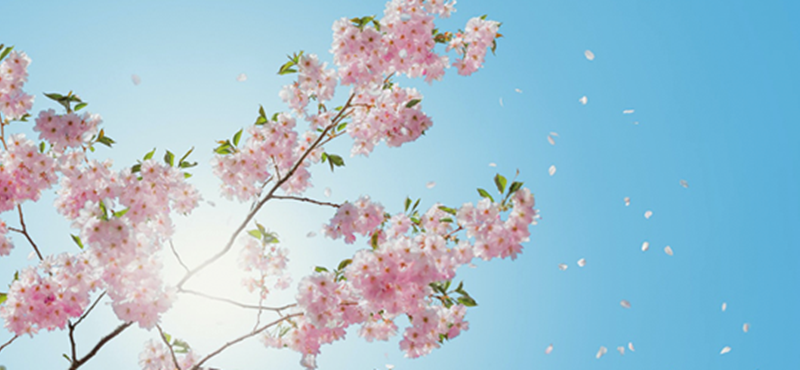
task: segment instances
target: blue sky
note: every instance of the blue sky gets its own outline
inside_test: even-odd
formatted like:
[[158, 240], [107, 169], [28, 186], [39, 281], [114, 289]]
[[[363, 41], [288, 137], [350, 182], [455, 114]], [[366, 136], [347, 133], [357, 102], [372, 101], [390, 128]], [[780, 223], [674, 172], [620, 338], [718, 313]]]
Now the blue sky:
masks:
[[[455, 206], [478, 200], [475, 187], [490, 188], [496, 171], [511, 177], [516, 170], [535, 194], [542, 218], [518, 261], [494, 261], [458, 271], [480, 306], [469, 311], [470, 330], [423, 359], [405, 360], [395, 341], [367, 344], [351, 330], [346, 341], [323, 347], [318, 363], [322, 369], [374, 369], [392, 363], [397, 369], [484, 368], [592, 369], [771, 369], [800, 367], [797, 280], [800, 171], [798, 115], [800, 47], [799, 3], [788, 1], [558, 1], [460, 1], [453, 18], [441, 22], [440, 29], [454, 29], [482, 13], [503, 23], [497, 52], [476, 75], [463, 79], [451, 69], [443, 82], [399, 81], [423, 92], [423, 109], [434, 118], [434, 127], [418, 141], [393, 150], [381, 145], [369, 158], [344, 156], [348, 166], [333, 173], [321, 166], [314, 169], [311, 196], [321, 198], [327, 186], [336, 202], [368, 194], [392, 211], [399, 211], [406, 196]], [[119, 143], [112, 149], [98, 149], [97, 158], [113, 157], [116, 168], [126, 167], [154, 147], [180, 152], [195, 146], [196, 174], [192, 179], [207, 200], [192, 216], [178, 221], [176, 245], [191, 266], [219, 248], [247, 210], [247, 205], [222, 201], [209, 165], [214, 140], [226, 138], [253, 121], [260, 103], [270, 112], [284, 110], [277, 93], [291, 78], [275, 75], [286, 55], [301, 49], [330, 61], [331, 25], [336, 18], [383, 13], [381, 1], [214, 2], [206, 1], [71, 2], [6, 0], [3, 4], [0, 41], [27, 52], [33, 61], [26, 90], [37, 95], [34, 110], [56, 108], [40, 93], [76, 91], [89, 104], [88, 109], [103, 116], [105, 132]], [[329, 210], [278, 202], [265, 208], [258, 220], [281, 235], [297, 278], [317, 265], [333, 265], [361, 246], [305, 236], [331, 216]], [[249, 313], [183, 296], [164, 320], [164, 327], [203, 353], [252, 326]], [[61, 354], [69, 350], [66, 333], [54, 332], [21, 339], [0, 354], [0, 363], [11, 369], [67, 368]], [[46, 252], [72, 251], [69, 226], [53, 212], [51, 193], [38, 203], [23, 205], [35, 238]], [[299, 368], [297, 353], [265, 349], [256, 339], [233, 348], [211, 365], [224, 369]], [[83, 368], [134, 370], [142, 343], [156, 334], [138, 329], [126, 331]], [[231, 255], [215, 270], [198, 277], [195, 287], [247, 301], [249, 295], [229, 289], [241, 279], [230, 272], [236, 257]], [[102, 306], [78, 332], [80, 354], [116, 324], [109, 306]], [[28, 246], [18, 237], [13, 255], [0, 259], [0, 278], [27, 264]], [[179, 271], [167, 254], [165, 280], [176, 281]], [[347, 154], [349, 141], [330, 144], [328, 151]], [[614, 348], [633, 342], [637, 351], [620, 356]], [[598, 361], [594, 356], [601, 345], [610, 351]], [[277, 304], [290, 301], [292, 293], [274, 297]], [[545, 140], [549, 132], [558, 132], [554, 147]], [[591, 62], [582, 55], [587, 48], [597, 55]], [[13, 132], [30, 132], [30, 126], [15, 125]], [[140, 86], [131, 84], [131, 73], [142, 77]], [[662, 250], [668, 244], [675, 252], [670, 258]], [[643, 241], [651, 243], [649, 252], [639, 250]], [[632, 302], [629, 310], [619, 306], [622, 299]], [[247, 82], [235, 81], [238, 74], [247, 73]], [[752, 325], [749, 334], [741, 331], [745, 321]], [[543, 352], [551, 342], [555, 348], [549, 356]], [[733, 351], [719, 355], [725, 345]]]

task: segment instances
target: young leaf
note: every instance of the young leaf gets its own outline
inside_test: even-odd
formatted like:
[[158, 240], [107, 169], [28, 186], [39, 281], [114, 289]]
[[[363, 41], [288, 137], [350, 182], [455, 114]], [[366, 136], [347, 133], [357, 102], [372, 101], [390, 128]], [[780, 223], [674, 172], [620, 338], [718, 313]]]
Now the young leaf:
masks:
[[132, 166], [131, 171], [133, 173], [135, 173], [141, 171], [141, 164], [136, 164]]
[[266, 123], [267, 123], [267, 119], [268, 118], [259, 116], [257, 119], [257, 122], [256, 120], [255, 125], [262, 125]]
[[478, 188], [477, 190], [481, 197], [487, 198], [494, 202], [494, 201], [491, 195], [485, 190], [481, 188]]
[[153, 150], [145, 154], [143, 160], [148, 160], [152, 158], [156, 150], [156, 148], [153, 149]]
[[463, 296], [458, 298], [458, 302], [465, 306], [470, 307], [474, 307], [478, 305], [476, 301], [472, 298], [469, 296]]
[[342, 261], [341, 261], [337, 268], [337, 270], [341, 271], [345, 268], [350, 264], [352, 263], [352, 259], [346, 259]]
[[125, 215], [129, 210], [129, 208], [126, 208], [124, 209], [113, 213], [113, 215], [115, 218], [119, 218]]
[[266, 114], [264, 109], [263, 106], [260, 105], [259, 112], [259, 116], [265, 119], [266, 119]]
[[405, 211], [408, 211], [409, 208], [412, 202], [412, 201], [408, 196], [405, 201]]
[[447, 213], [452, 215], [456, 215], [457, 211], [455, 209], [444, 206], [439, 206], [438, 208], [443, 211]]
[[72, 361], [68, 355], [67, 354], [63, 354], [62, 352], [62, 355], [65, 359], [71, 363], [72, 363]]
[[259, 240], [263, 239], [262, 238], [262, 234], [259, 230], [255, 229], [254, 230], [250, 230], [249, 229], [248, 234]]
[[97, 142], [98, 142], [105, 145], [109, 147], [112, 147], [112, 143], [113, 144], [116, 142], [114, 140], [107, 136], [100, 136], [102, 137], [98, 137]]
[[0, 304], [3, 304], [7, 299], [7, 294], [5, 293], [0, 293]]
[[[193, 147], [188, 151], [187, 152], [184, 156], [183, 155], [179, 161], [179, 164], [183, 163], [193, 151], [194, 149], [194, 147]], [[190, 167], [192, 167], [191, 165]], [[195, 164], [196, 166], [196, 163]]]
[[165, 163], [169, 165], [170, 167], [174, 166], [174, 158], [175, 158], [174, 154], [167, 150], [166, 155], [165, 153], [164, 159]]
[[421, 102], [421, 99], [413, 99], [406, 104], [406, 108], [411, 108]]
[[498, 190], [501, 194], [504, 193], [507, 182], [506, 178], [499, 174], [496, 174], [494, 181], [496, 185]]
[[46, 145], [45, 142], [41, 142], [39, 146], [39, 149], [40, 153], [44, 153], [45, 149], [46, 149]]
[[234, 135], [233, 140], [233, 144], [234, 146], [238, 146], [243, 130], [244, 129], [241, 129]]
[[78, 245], [80, 249], [84, 249], [84, 245], [83, 245], [79, 236], [73, 235], [71, 233], [71, 236], [74, 242]]
[[78, 111], [81, 109], [82, 109], [88, 105], [88, 103], [80, 103], [76, 105], [73, 110], [77, 112]]
[[328, 269], [324, 267], [318, 266], [316, 266], [314, 270], [316, 272], [328, 272]]
[[522, 186], [523, 184], [522, 182], [518, 182], [516, 181], [512, 183], [509, 189], [509, 193], [507, 194], [511, 195], [518, 191]]
[[2, 54], [1, 52], [0, 55], [0, 61], [1, 61], [12, 51], [13, 47], [14, 46], [10, 46], [3, 50], [2, 49], [2, 45], [0, 45], [0, 50], [2, 50]]

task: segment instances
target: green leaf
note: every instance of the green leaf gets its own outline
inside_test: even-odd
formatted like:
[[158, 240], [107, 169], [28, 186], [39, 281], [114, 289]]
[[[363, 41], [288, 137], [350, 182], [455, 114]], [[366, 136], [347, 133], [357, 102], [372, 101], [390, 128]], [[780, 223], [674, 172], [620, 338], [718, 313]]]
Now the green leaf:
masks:
[[494, 202], [494, 200], [490, 194], [485, 190], [481, 188], [478, 188], [477, 190], [481, 197], [487, 198]]
[[277, 112], [273, 114], [271, 118], [271, 121], [273, 121], [277, 122], [277, 117], [278, 119], [279, 113]]
[[262, 118], [266, 119], [266, 114], [264, 109], [263, 106], [260, 105], [259, 110], [259, 116]]
[[179, 339], [175, 339], [173, 343], [172, 344], [174, 352], [184, 354], [182, 353], [187, 353], [190, 348], [190, 347], [187, 342], [183, 341]]
[[184, 173], [184, 178], [187, 179], [193, 176], [191, 175], [193, 174], [188, 173]]
[[456, 292], [463, 294], [467, 294], [463, 291], [463, 281], [461, 281], [456, 288], [455, 291]]
[[447, 213], [452, 215], [456, 215], [457, 213], [457, 211], [455, 209], [444, 206], [439, 206], [438, 208], [443, 211]]
[[407, 108], [411, 108], [421, 102], [421, 99], [414, 99], [410, 101], [405, 105], [406, 107]]
[[412, 202], [412, 201], [408, 196], [405, 201], [405, 211], [408, 211], [409, 208]]
[[152, 158], [156, 150], [156, 148], [154, 148], [154, 149], [146, 154], [145, 155], [143, 159], [146, 160], [148, 160]]
[[88, 105], [88, 103], [80, 103], [76, 105], [73, 110], [77, 112], [78, 111], [82, 109]]
[[377, 250], [379, 246], [378, 244], [379, 234], [378, 232], [374, 232], [371, 236], [370, 243], [373, 250]]
[[40, 153], [44, 153], [45, 149], [46, 149], [46, 145], [45, 142], [41, 142], [39, 146], [39, 149]]
[[102, 136], [98, 138], [97, 141], [98, 142], [105, 145], [109, 147], [112, 147], [112, 143], [113, 144], [116, 142], [114, 140], [107, 136]]
[[[193, 151], [194, 149], [194, 147], [193, 147], [182, 156], [179, 161], [179, 164], [182, 164], [188, 157]], [[194, 167], [192, 166], [194, 165], [190, 166], [188, 167]], [[195, 164], [196, 166], [196, 163]]]
[[[0, 53], [0, 62], [3, 59], [12, 51], [13, 47], [14, 46], [10, 46], [8, 47]], [[2, 50], [2, 48], [0, 45], [0, 50]]]
[[509, 193], [508, 194], [509, 196], [513, 194], [519, 190], [522, 186], [523, 184], [524, 183], [515, 181], [515, 182], [512, 183], [509, 189]]
[[341, 261], [337, 268], [337, 270], [341, 271], [345, 268], [352, 263], [352, 259], [346, 259], [342, 261]]
[[15, 272], [14, 276], [13, 281], [15, 281], [19, 280], [19, 271], [15, 271]]
[[339, 124], [336, 129], [337, 131], [341, 131], [345, 129], [348, 124], [348, 122], [344, 122], [340, 124]]
[[181, 161], [183, 162], [179, 162], [179, 167], [182, 168], [189, 168], [197, 166], [198, 163], [196, 162], [189, 162]]
[[240, 129], [233, 137], [233, 144], [234, 146], [238, 146], [243, 130], [244, 129]]
[[168, 150], [167, 150], [165, 155], [164, 158], [165, 163], [169, 165], [170, 167], [174, 166], [174, 161], [175, 157], [173, 153]]
[[233, 149], [233, 147], [229, 141], [224, 141], [220, 146], [215, 149], [216, 154], [228, 154], [233, 153], [232, 147]]
[[67, 354], [63, 354], [62, 352], [62, 356], [69, 362], [72, 363], [72, 361], [68, 355]]
[[163, 336], [164, 338], [167, 343], [171, 343], [172, 342], [172, 338], [171, 335], [165, 332], [164, 331]]
[[136, 164], [132, 166], [131, 171], [133, 173], [135, 173], [141, 171], [141, 164]]
[[446, 222], [451, 223], [455, 221], [452, 218], [448, 217], [444, 218], [440, 218], [439, 221], [440, 222]]
[[79, 236], [73, 235], [71, 233], [71, 236], [74, 242], [78, 245], [80, 249], [84, 249], [84, 245], [83, 245]]
[[421, 198], [418, 198], [412, 207], [412, 212], [416, 210], [421, 200]]
[[258, 117], [255, 123], [255, 125], [262, 125], [268, 122], [266, 117], [260, 117], [262, 116]]
[[457, 301], [463, 305], [469, 307], [474, 307], [478, 305], [476, 301], [472, 298], [469, 296], [461, 296], [463, 297], [459, 297]]
[[498, 190], [501, 194], [504, 193], [507, 182], [506, 178], [501, 175], [499, 173], [495, 175], [494, 181]]
[[107, 211], [107, 209], [103, 201], [100, 201], [99, 203], [99, 207], [102, 213], [101, 218], [104, 220], [108, 220]]
[[0, 304], [3, 304], [7, 299], [7, 293], [0, 293]]
[[324, 267], [318, 266], [316, 266], [314, 270], [316, 272], [328, 272], [328, 269]]
[[55, 93], [48, 93], [50, 94], [45, 93], [44, 95], [49, 98], [55, 101], [60, 103], [60, 100], [64, 98], [61, 94]]
[[262, 234], [260, 230], [255, 229], [253, 230], [249, 230], [248, 233], [249, 234], [255, 238], [259, 240], [263, 239], [262, 238]]
[[124, 209], [113, 213], [113, 215], [115, 218], [119, 218], [125, 215], [129, 210], [129, 208], [126, 208]]
[[328, 157], [327, 153], [325, 153], [323, 152], [321, 156], [321, 162], [324, 163], [325, 163]]
[[334, 166], [339, 167], [341, 167], [345, 165], [345, 163], [341, 156], [333, 154], [327, 154], [327, 158], [331, 168], [332, 173], [334, 169]]

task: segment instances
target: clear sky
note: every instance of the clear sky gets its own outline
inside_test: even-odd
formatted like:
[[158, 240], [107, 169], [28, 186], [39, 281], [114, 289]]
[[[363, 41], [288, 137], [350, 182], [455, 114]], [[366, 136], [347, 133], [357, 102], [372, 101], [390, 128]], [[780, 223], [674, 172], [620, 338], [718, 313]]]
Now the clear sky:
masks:
[[[800, 3], [792, 1], [697, 0], [656, 1], [459, 1], [454, 17], [441, 23], [441, 30], [462, 27], [470, 17], [486, 14], [503, 23], [497, 52], [475, 76], [462, 78], [451, 69], [440, 83], [400, 82], [421, 89], [424, 109], [434, 119], [434, 127], [415, 143], [392, 149], [381, 146], [368, 158], [347, 156], [349, 141], [331, 145], [327, 150], [345, 155], [346, 167], [331, 174], [327, 167], [314, 167], [310, 195], [324, 200], [323, 189], [330, 187], [337, 203], [366, 193], [396, 213], [406, 196], [421, 197], [426, 208], [437, 201], [454, 206], [479, 200], [475, 187], [491, 188], [495, 172], [518, 177], [535, 192], [542, 219], [518, 261], [494, 261], [458, 271], [479, 306], [467, 312], [471, 329], [423, 359], [404, 359], [395, 339], [387, 343], [366, 343], [351, 330], [346, 341], [323, 347], [318, 363], [322, 369], [380, 369], [391, 363], [398, 369], [781, 369], [800, 368], [797, 272], [800, 212], [800, 132], [798, 108], [800, 77]], [[285, 110], [277, 91], [292, 78], [275, 75], [287, 54], [303, 49], [330, 62], [331, 25], [336, 18], [383, 13], [382, 1], [72, 1], [3, 0], [0, 6], [0, 42], [14, 45], [32, 58], [26, 90], [37, 95], [34, 111], [57, 107], [41, 93], [75, 91], [104, 119], [105, 132], [119, 143], [112, 150], [100, 148], [95, 158], [113, 157], [116, 169], [128, 166], [154, 147], [182, 152], [193, 146], [198, 166], [192, 179], [207, 200], [191, 217], [179, 220], [176, 245], [191, 266], [220, 248], [249, 205], [222, 201], [209, 165], [214, 140], [226, 138], [253, 121], [260, 103], [270, 112]], [[282, 236], [297, 278], [316, 265], [333, 265], [362, 246], [305, 237], [331, 216], [330, 210], [278, 202], [265, 208], [258, 220]], [[252, 313], [183, 296], [162, 324], [173, 335], [185, 339], [202, 354], [253, 326]], [[68, 335], [58, 331], [18, 340], [0, 354], [0, 363], [12, 370], [67, 368]], [[265, 349], [256, 339], [233, 348], [211, 365], [224, 369], [300, 369], [298, 353]], [[74, 251], [68, 225], [53, 212], [51, 193], [39, 203], [23, 205], [35, 239], [45, 252]], [[138, 328], [124, 332], [83, 368], [134, 370], [143, 342], [158, 335]], [[240, 278], [229, 270], [236, 258], [233, 254], [218, 269], [199, 276], [193, 287], [247, 301], [254, 298], [234, 289]], [[101, 305], [78, 333], [80, 355], [117, 324], [109, 306]], [[10, 281], [14, 270], [31, 263], [28, 244], [18, 237], [13, 255], [0, 259], [0, 278]], [[167, 253], [165, 280], [177, 281], [179, 271]], [[630, 341], [637, 351], [622, 356], [614, 350]], [[293, 294], [275, 296], [275, 304], [290, 302]], [[602, 359], [594, 358], [601, 345], [610, 350]], [[30, 132], [30, 126], [14, 125], [11, 132]], [[549, 132], [558, 132], [554, 146], [546, 141]], [[587, 48], [597, 56], [592, 62], [583, 55]], [[131, 83], [132, 73], [141, 77], [141, 85]], [[16, 220], [6, 213], [1, 217], [13, 226]], [[630, 310], [620, 307], [621, 299], [631, 302]], [[649, 241], [650, 251], [641, 252], [642, 242]], [[668, 244], [675, 255], [663, 253]]]

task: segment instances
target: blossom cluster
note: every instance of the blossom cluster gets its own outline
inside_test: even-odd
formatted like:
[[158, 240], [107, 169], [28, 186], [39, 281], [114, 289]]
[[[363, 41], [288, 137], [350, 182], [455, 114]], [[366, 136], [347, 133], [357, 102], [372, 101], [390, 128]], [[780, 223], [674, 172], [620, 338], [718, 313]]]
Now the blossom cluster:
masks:
[[9, 255], [13, 245], [7, 235], [9, 231], [4, 221], [0, 221], [0, 256]]
[[499, 22], [488, 20], [481, 18], [473, 18], [466, 24], [466, 29], [463, 33], [459, 33], [448, 43], [448, 50], [453, 49], [462, 57], [454, 62], [459, 74], [467, 76], [477, 71], [483, 64], [488, 47], [493, 47], [495, 40], [498, 36]]
[[[178, 370], [173, 359], [172, 355], [166, 345], [151, 339], [145, 343], [145, 347], [139, 356], [139, 364], [143, 370]], [[185, 354], [176, 353], [175, 355], [180, 369], [191, 369], [198, 360], [192, 350], [187, 348]]]
[[24, 92], [22, 88], [27, 79], [28, 75], [27, 68], [30, 63], [30, 58], [23, 52], [11, 51], [7, 56], [0, 64], [0, 111], [7, 119], [21, 119], [31, 108], [33, 103], [34, 97]]
[[[261, 184], [267, 181], [273, 176], [287, 176], [296, 163], [303, 154], [297, 147], [303, 146], [307, 149], [309, 141], [313, 142], [317, 138], [312, 134], [306, 134], [298, 140], [297, 132], [293, 130], [296, 123], [293, 117], [284, 113], [278, 114], [275, 121], [268, 121], [261, 125], [249, 126], [248, 131], [250, 135], [242, 147], [236, 149], [233, 153], [216, 155], [212, 164], [215, 175], [223, 180], [222, 187], [223, 195], [230, 199], [234, 197], [241, 201], [246, 201], [258, 196], [261, 190]], [[303, 162], [283, 184], [282, 189], [288, 193], [301, 193], [310, 185], [308, 181], [311, 176], [307, 168], [311, 162]], [[312, 157], [311, 161], [319, 160], [319, 157]]]
[[[270, 290], [267, 283], [267, 279], [271, 277], [277, 277], [273, 287], [276, 289], [287, 289], [292, 280], [286, 271], [288, 250], [277, 246], [277, 239], [272, 239], [260, 243], [255, 239], [249, 238], [246, 243], [240, 254], [239, 265], [243, 270], [249, 272], [253, 271], [258, 273], [258, 278], [248, 277], [243, 281], [245, 287], [251, 292], [257, 289], [260, 291], [260, 298], [265, 299]], [[263, 241], [266, 236], [261, 235]]]
[[279, 95], [281, 99], [299, 114], [305, 114], [305, 109], [311, 99], [315, 100], [320, 104], [333, 98], [337, 82], [335, 70], [325, 68], [328, 64], [319, 62], [317, 55], [312, 54], [298, 56], [297, 68], [298, 76], [297, 81], [289, 85], [284, 86]]
[[12, 209], [25, 200], [38, 201], [42, 191], [51, 187], [57, 179], [55, 162], [53, 158], [40, 152], [36, 145], [22, 134], [15, 134], [6, 139], [7, 150], [0, 152], [0, 212], [4, 212]]
[[[339, 207], [329, 224], [325, 225], [326, 235], [332, 238], [344, 237], [346, 242], [353, 243], [356, 233], [371, 236], [369, 243], [372, 248], [359, 250], [335, 272], [321, 270], [300, 280], [296, 299], [303, 316], [295, 320], [295, 328], [284, 335], [268, 335], [264, 342], [270, 346], [291, 348], [303, 354], [302, 363], [312, 369], [321, 345], [340, 339], [350, 325], [361, 324], [359, 334], [369, 340], [387, 340], [398, 332], [394, 318], [407, 315], [412, 324], [404, 330], [400, 346], [408, 357], [420, 357], [439, 347], [443, 340], [453, 339], [470, 326], [464, 320], [467, 306], [475, 303], [459, 286], [455, 291], [436, 290], [436, 283], [453, 281], [457, 268], [471, 262], [473, 258], [516, 258], [530, 234], [528, 228], [535, 218], [534, 199], [529, 190], [520, 185], [500, 204], [485, 198], [476, 205], [466, 203], [456, 211], [436, 203], [424, 213], [384, 215], [382, 206], [364, 197], [353, 203], [346, 203]], [[461, 294], [461, 299], [454, 301], [449, 294]]]
[[[85, 254], [74, 255], [62, 254], [46, 257], [39, 267], [32, 266], [22, 270], [9, 288], [8, 299], [0, 308], [0, 315], [3, 319], [6, 328], [17, 335], [28, 334], [32, 335], [43, 329], [52, 330], [56, 328], [64, 328], [69, 318], [80, 316], [89, 303], [90, 293], [98, 288], [96, 281], [96, 271]], [[41, 269], [44, 274], [40, 275], [37, 269]]]
[[97, 130], [97, 126], [101, 123], [101, 119], [99, 115], [87, 113], [79, 114], [72, 112], [62, 115], [57, 114], [54, 110], [50, 109], [45, 111], [41, 111], [36, 119], [34, 130], [39, 132], [39, 138], [53, 144], [56, 150], [60, 151], [66, 148], [81, 146], [89, 140], [92, 135], [96, 134]]

